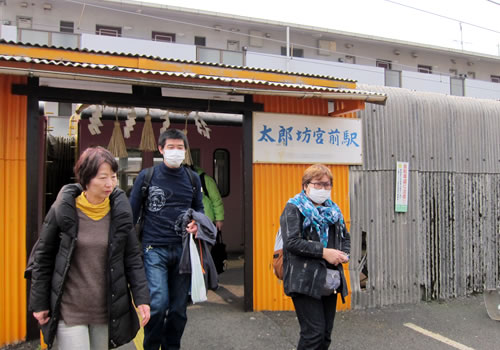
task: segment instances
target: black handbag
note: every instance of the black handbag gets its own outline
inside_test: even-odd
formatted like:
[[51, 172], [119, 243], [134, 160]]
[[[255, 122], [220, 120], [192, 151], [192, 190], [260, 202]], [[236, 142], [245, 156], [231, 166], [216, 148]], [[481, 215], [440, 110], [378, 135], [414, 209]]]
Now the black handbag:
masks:
[[228, 254], [227, 256], [226, 246], [223, 241], [222, 236], [222, 231], [218, 230], [215, 243], [211, 250], [212, 259], [213, 259], [216, 269], [219, 274], [223, 273], [227, 268], [227, 262]]

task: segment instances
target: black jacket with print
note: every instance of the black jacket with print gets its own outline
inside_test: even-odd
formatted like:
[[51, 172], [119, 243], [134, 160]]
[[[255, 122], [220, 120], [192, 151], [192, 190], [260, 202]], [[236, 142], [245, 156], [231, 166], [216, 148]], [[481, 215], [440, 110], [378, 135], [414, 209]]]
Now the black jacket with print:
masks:
[[[348, 293], [348, 290], [343, 271], [342, 264], [335, 266], [329, 264], [322, 258], [323, 254], [323, 246], [316, 231], [311, 227], [303, 231], [303, 224], [304, 218], [299, 209], [291, 203], [287, 203], [280, 218], [281, 233], [283, 240], [283, 268], [284, 274], [283, 278], [284, 290], [289, 297], [295, 294], [304, 294], [319, 299], [326, 279], [326, 267], [340, 270], [341, 282], [339, 289], [343, 302]], [[329, 227], [329, 234], [327, 247], [337, 249], [349, 254], [350, 252], [350, 236], [344, 224], [337, 222]]]
[[[132, 214], [128, 200], [124, 192], [117, 188], [110, 194], [111, 220], [109, 234], [107, 265], [107, 281], [109, 328], [109, 347], [113, 348], [131, 341], [139, 329], [138, 317], [131, 300], [131, 291], [136, 305], [149, 304], [150, 300], [149, 293], [141, 256], [141, 251], [132, 222]], [[40, 240], [35, 250], [30, 297], [30, 310], [37, 311], [49, 310], [50, 321], [41, 327], [45, 341], [50, 349], [54, 340], [60, 315], [60, 306], [65, 283], [78, 236], [78, 219], [76, 205], [76, 199], [83, 190], [79, 184], [71, 184], [63, 187], [59, 193], [55, 202], [45, 218], [40, 235]]]

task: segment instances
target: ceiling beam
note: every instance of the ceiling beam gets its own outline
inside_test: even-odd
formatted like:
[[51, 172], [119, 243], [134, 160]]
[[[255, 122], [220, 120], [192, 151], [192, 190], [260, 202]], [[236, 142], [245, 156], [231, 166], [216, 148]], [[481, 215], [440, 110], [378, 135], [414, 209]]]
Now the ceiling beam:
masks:
[[94, 104], [122, 107], [140, 107], [149, 108], [172, 109], [221, 113], [242, 114], [247, 111], [263, 111], [263, 104], [214, 100], [183, 98], [176, 97], [154, 96], [143, 94], [131, 94], [111, 92], [60, 88], [42, 86], [38, 87], [32, 87], [28, 85], [12, 84], [12, 93], [17, 95], [36, 96], [40, 101]]

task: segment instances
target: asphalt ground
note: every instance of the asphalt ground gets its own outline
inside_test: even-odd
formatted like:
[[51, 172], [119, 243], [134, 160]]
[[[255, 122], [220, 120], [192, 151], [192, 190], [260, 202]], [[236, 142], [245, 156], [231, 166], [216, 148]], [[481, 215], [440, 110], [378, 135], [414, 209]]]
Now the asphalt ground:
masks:
[[[451, 300], [444, 302], [423, 302], [413, 305], [402, 305], [366, 310], [351, 310], [337, 313], [330, 349], [341, 350], [398, 350], [402, 349], [417, 350], [427, 349], [446, 350], [489, 350], [500, 349], [500, 322], [489, 319], [481, 293], [470, 297]], [[220, 288], [215, 292], [209, 291], [208, 302], [188, 306], [188, 321], [182, 341], [182, 349], [191, 350], [217, 350], [254, 349], [291, 350], [295, 349], [299, 336], [299, 326], [294, 312], [244, 312], [243, 293], [243, 261], [239, 259], [230, 260], [228, 270], [220, 275]], [[37, 348], [38, 342], [29, 342], [2, 348], [2, 349], [31, 350]], [[120, 350], [142, 349], [140, 332], [135, 342], [138, 346], [130, 344]]]

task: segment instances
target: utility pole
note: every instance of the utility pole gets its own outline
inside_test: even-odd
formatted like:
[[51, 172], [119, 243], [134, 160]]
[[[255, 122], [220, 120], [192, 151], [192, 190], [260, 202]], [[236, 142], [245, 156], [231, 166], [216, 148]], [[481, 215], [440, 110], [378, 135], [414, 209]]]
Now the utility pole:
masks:
[[460, 40], [461, 46], [462, 52], [464, 48], [463, 45], [463, 35], [462, 22], [459, 22], [460, 30]]

